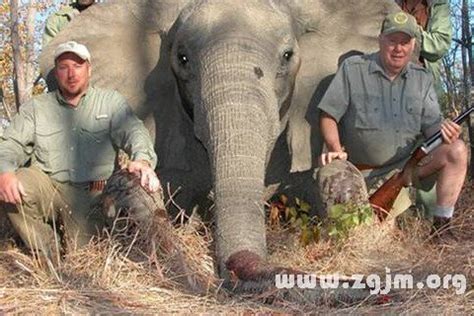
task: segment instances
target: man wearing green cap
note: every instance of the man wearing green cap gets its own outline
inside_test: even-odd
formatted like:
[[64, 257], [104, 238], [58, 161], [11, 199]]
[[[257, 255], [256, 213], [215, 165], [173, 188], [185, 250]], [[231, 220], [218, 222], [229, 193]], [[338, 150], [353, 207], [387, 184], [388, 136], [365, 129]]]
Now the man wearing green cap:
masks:
[[[320, 156], [320, 164], [324, 166], [334, 159], [347, 159], [362, 171], [369, 189], [375, 186], [380, 178], [402, 167], [418, 144], [420, 140], [441, 129], [444, 143], [434, 150], [425, 164], [418, 166], [412, 174], [404, 174], [405, 184], [428, 189], [437, 181], [435, 214], [434, 221], [435, 231], [439, 232], [441, 227], [447, 228], [463, 184], [467, 168], [467, 148], [459, 138], [461, 127], [451, 121], [443, 121], [433, 86], [433, 80], [429, 71], [419, 65], [410, 62], [415, 45], [415, 37], [418, 29], [416, 21], [413, 17], [403, 12], [398, 12], [389, 15], [385, 18], [379, 38], [379, 51], [369, 55], [350, 57], [342, 64], [319, 105], [321, 112], [320, 126], [328, 151]], [[398, 213], [410, 205], [398, 204]], [[448, 229], [442, 229], [449, 235], [453, 232]]]

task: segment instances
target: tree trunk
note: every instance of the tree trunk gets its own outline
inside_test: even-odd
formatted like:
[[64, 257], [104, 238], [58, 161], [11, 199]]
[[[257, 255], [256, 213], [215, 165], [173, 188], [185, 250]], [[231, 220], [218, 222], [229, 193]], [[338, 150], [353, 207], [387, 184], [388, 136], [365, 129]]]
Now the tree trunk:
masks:
[[[35, 0], [30, 0], [27, 9], [27, 16], [23, 19], [20, 18], [20, 12], [21, 2], [17, 0], [11, 0], [11, 33], [13, 65], [13, 80], [15, 97], [16, 109], [18, 110], [19, 106], [25, 102], [31, 97], [34, 78], [33, 79], [34, 71], [34, 42], [35, 20], [36, 11]], [[26, 27], [23, 29], [24, 35], [21, 34], [21, 21], [24, 21]]]
[[[471, 101], [472, 97], [471, 93], [472, 83], [474, 78], [473, 69], [472, 44], [472, 36], [470, 28], [469, 1], [467, 0], [463, 0], [462, 5], [462, 41], [463, 45], [462, 50], [463, 78], [463, 84], [464, 104], [465, 108], [469, 108], [472, 103]], [[474, 166], [474, 156], [472, 152], [474, 136], [474, 123], [471, 117], [468, 121], [469, 141], [471, 145], [470, 178], [474, 178], [474, 168], [471, 166]]]

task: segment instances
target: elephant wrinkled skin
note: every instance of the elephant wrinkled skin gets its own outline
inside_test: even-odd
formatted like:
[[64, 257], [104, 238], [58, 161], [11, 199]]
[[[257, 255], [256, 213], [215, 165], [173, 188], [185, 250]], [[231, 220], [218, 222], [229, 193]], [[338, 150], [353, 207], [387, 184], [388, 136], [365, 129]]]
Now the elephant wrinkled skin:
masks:
[[66, 29], [45, 48], [41, 58], [42, 74], [48, 73], [53, 66], [53, 52], [56, 45], [67, 40], [75, 40], [88, 46], [92, 54], [92, 81], [95, 85], [116, 89], [126, 96], [136, 112], [145, 122], [154, 136], [159, 160], [158, 172], [163, 183], [182, 188], [179, 195], [185, 208], [195, 204], [212, 189], [214, 193], [218, 266], [221, 276], [227, 277], [226, 262], [231, 255], [247, 250], [263, 259], [266, 255], [265, 224], [263, 201], [265, 186], [275, 183], [291, 183], [292, 175], [302, 174], [312, 168], [315, 157], [321, 150], [321, 141], [317, 133], [316, 106], [336, 69], [338, 57], [352, 50], [368, 52], [377, 50], [377, 37], [383, 16], [396, 8], [394, 1], [354, 0], [337, 1], [331, 0], [282, 1], [274, 0], [188, 0], [157, 0], [123, 1], [95, 5], [71, 22]]

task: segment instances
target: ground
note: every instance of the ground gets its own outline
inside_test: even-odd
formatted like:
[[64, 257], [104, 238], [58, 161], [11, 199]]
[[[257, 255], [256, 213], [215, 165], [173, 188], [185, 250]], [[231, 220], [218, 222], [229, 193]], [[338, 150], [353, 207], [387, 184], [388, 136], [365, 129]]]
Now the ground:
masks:
[[394, 290], [387, 295], [377, 296], [375, 300], [349, 305], [340, 304], [315, 306], [310, 303], [303, 305], [281, 301], [265, 302], [263, 296], [250, 298], [234, 296], [219, 287], [214, 273], [212, 253], [212, 239], [207, 227], [195, 219], [176, 229], [176, 233], [187, 257], [194, 262], [193, 269], [200, 279], [209, 281], [207, 293], [196, 295], [191, 293], [188, 287], [181, 285], [181, 279], [173, 275], [175, 261], [167, 256], [148, 256], [138, 249], [144, 249], [135, 235], [130, 236], [106, 237], [84, 249], [70, 252], [64, 260], [62, 265], [51, 273], [30, 257], [15, 237], [6, 221], [2, 221], [2, 241], [0, 247], [0, 313], [68, 314], [103, 313], [210, 313], [281, 314], [301, 312], [332, 313], [433, 313], [468, 314], [473, 312], [474, 298], [473, 284], [474, 278], [474, 190], [472, 181], [465, 184], [461, 198], [456, 208], [455, 231], [460, 240], [454, 243], [435, 243], [429, 236], [429, 221], [407, 213], [396, 226], [376, 224], [355, 228], [345, 240], [337, 242], [324, 238], [305, 247], [301, 246], [298, 233], [280, 228], [269, 228], [268, 237], [270, 260], [281, 266], [291, 266], [305, 271], [324, 274], [337, 272], [344, 275], [378, 273], [384, 281], [388, 268], [391, 273], [412, 273], [416, 281], [423, 281], [430, 274], [435, 273], [441, 276], [448, 274], [464, 274], [467, 280], [467, 290], [461, 294], [456, 294], [454, 286], [447, 289], [430, 289]]

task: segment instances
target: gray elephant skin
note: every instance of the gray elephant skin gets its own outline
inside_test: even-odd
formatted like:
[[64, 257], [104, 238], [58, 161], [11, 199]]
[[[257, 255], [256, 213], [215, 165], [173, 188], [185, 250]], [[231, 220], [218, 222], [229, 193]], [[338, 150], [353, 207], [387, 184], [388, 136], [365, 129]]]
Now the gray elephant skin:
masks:
[[249, 0], [204, 0], [198, 1], [170, 0], [122, 1], [94, 5], [71, 22], [44, 50], [40, 61], [42, 73], [47, 74], [53, 67], [53, 52], [58, 43], [74, 40], [87, 45], [92, 53], [92, 84], [115, 89], [125, 95], [136, 113], [142, 118], [154, 137], [159, 160], [158, 173], [165, 188], [169, 182], [172, 190], [181, 187], [177, 196], [185, 209], [199, 202], [212, 190], [214, 203], [216, 255], [220, 276], [228, 277], [226, 263], [233, 254], [248, 253], [264, 260], [266, 256], [266, 243], [264, 201], [265, 188], [273, 183], [290, 184], [292, 177], [311, 172], [316, 156], [321, 152], [321, 141], [318, 136], [316, 107], [337, 67], [338, 58], [353, 50], [368, 52], [377, 50], [377, 38], [384, 15], [396, 8], [393, 0], [309, 0], [305, 1]]

